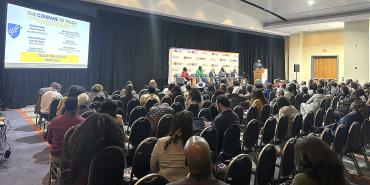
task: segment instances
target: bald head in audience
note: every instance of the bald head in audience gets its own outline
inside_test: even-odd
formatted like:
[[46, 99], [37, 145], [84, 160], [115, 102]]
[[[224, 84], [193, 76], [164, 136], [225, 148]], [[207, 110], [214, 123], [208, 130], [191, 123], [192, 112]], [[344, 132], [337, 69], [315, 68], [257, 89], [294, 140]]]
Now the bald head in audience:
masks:
[[217, 185], [227, 185], [227, 184], [214, 178], [212, 171], [212, 160], [210, 148], [207, 142], [204, 138], [198, 136], [194, 136], [189, 138], [185, 145], [184, 150], [185, 157], [186, 159], [186, 163], [189, 169], [190, 174], [186, 177], [178, 181], [168, 184], [171, 185], [210, 185], [208, 184]]
[[190, 138], [189, 139], [186, 144], [184, 150], [185, 156], [189, 170], [191, 175], [198, 176], [206, 176], [211, 174], [211, 167], [212, 163], [211, 152], [208, 144], [206, 140], [201, 137], [194, 136]]

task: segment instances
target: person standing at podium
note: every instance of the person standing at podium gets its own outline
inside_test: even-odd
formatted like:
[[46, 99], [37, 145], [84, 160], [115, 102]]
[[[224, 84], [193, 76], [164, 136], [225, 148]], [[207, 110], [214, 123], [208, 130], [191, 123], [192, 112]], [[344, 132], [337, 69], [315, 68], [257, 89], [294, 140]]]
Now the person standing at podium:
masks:
[[263, 68], [263, 67], [262, 63], [260, 59], [259, 58], [255, 64], [254, 62], [253, 68], [254, 70]]

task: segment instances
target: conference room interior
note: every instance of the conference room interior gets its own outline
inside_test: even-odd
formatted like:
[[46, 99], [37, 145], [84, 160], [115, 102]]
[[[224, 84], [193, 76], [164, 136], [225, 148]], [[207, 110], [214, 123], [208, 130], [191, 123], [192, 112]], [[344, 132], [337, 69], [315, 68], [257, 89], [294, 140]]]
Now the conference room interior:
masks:
[[48, 184], [83, 185], [168, 184], [172, 185], [223, 184], [239, 185], [254, 184], [353, 184], [370, 185], [370, 35], [370, 1], [365, 0], [110, 0], [0, 0], [0, 114], [0, 185], [31, 185]]

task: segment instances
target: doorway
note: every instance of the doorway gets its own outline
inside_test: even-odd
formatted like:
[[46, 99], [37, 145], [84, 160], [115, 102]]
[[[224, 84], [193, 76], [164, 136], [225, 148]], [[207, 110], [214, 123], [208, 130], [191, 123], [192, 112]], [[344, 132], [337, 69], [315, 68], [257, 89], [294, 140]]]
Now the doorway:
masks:
[[312, 73], [311, 78], [316, 80], [325, 79], [332, 79], [336, 80], [338, 77], [338, 56], [312, 56]]

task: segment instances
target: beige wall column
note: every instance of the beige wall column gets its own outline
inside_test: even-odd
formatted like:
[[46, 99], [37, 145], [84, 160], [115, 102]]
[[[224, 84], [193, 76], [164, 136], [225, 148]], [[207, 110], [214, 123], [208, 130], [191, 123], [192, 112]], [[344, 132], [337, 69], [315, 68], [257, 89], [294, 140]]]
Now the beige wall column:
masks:
[[351, 78], [352, 79], [357, 79], [361, 83], [365, 82], [370, 81], [369, 68], [370, 68], [369, 63], [369, 20], [363, 20], [361, 21], [355, 21], [345, 22], [344, 37], [344, 51], [345, 55], [344, 72], [344, 78], [347, 79]]

